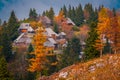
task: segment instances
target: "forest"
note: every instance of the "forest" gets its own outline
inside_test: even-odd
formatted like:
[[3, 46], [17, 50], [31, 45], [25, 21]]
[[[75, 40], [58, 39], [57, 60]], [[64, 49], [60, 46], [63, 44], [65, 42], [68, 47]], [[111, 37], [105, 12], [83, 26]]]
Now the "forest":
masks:
[[[92, 60], [97, 58], [101, 58], [107, 55], [119, 54], [120, 50], [120, 12], [114, 8], [112, 9], [107, 8], [102, 5], [97, 8], [92, 6], [93, 5], [89, 3], [84, 6], [84, 7], [80, 4], [76, 7], [70, 5], [68, 6], [65, 5], [60, 9], [58, 14], [56, 16], [53, 7], [52, 7], [48, 10], [43, 11], [43, 13], [37, 13], [35, 8], [30, 8], [28, 16], [30, 17], [26, 18], [22, 19], [24, 20], [19, 20], [15, 14], [14, 10], [12, 11], [11, 12], [8, 21], [2, 21], [0, 18], [0, 80], [44, 80], [44, 79], [38, 79], [41, 77], [45, 76], [49, 76], [65, 68], [75, 64], [84, 63]], [[26, 29], [22, 30], [21, 25], [23, 24], [28, 24], [31, 26], [30, 31], [25, 31], [29, 29]], [[114, 76], [112, 80], [116, 80], [120, 79], [120, 77], [118, 76]], [[120, 69], [120, 65], [119, 67], [117, 66], [118, 72]], [[17, 40], [21, 38], [21, 42], [17, 41]], [[66, 79], [58, 79], [61, 80], [68, 80]], [[71, 79], [74, 80], [79, 80], [77, 79]], [[50, 79], [46, 79], [45, 80], [49, 80]], [[97, 79], [95, 80], [99, 80], [101, 79]], [[88, 80], [88, 77], [87, 79], [84, 80]], [[81, 77], [80, 80], [82, 80]]]

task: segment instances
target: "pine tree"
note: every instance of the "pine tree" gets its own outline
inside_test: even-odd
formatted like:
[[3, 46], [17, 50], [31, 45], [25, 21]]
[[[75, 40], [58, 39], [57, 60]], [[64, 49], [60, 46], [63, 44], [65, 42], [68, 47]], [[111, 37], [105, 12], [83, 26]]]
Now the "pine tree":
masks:
[[67, 16], [70, 18], [72, 17], [72, 9], [70, 4], [69, 7]]
[[29, 15], [29, 19], [32, 20], [36, 20], [36, 19], [38, 15], [35, 8], [31, 9], [30, 10]]
[[7, 35], [8, 34], [10, 38], [11, 41], [12, 39], [12, 41], [18, 37], [18, 30], [17, 32], [19, 25], [17, 21], [17, 19], [13, 10], [11, 13], [11, 15], [9, 19], [7, 27], [7, 33], [8, 31]]
[[[67, 66], [71, 65], [78, 62], [79, 60], [80, 62], [79, 56], [81, 49], [80, 44], [80, 40], [78, 38], [74, 37], [73, 36], [72, 40], [68, 41], [67, 47], [63, 50], [63, 54], [61, 55], [61, 59], [58, 66], [60, 67], [58, 68], [63, 68]], [[74, 57], [73, 58], [73, 56], [74, 56]]]
[[71, 19], [74, 23], [75, 21], [76, 18], [74, 17], [76, 16], [75, 12], [75, 8], [73, 6], [71, 11], [72, 15], [71, 13]]
[[28, 48], [28, 52], [30, 53], [34, 50], [32, 44], [30, 44]]
[[7, 63], [5, 59], [5, 58], [0, 56], [0, 80], [14, 80], [7, 69]]
[[88, 21], [86, 21], [89, 25], [93, 22], [97, 22], [97, 11], [96, 13], [97, 9], [95, 12], [92, 6], [93, 5], [89, 3], [85, 5], [84, 10], [85, 12], [86, 10], [87, 16], [86, 20]]
[[57, 23], [54, 23], [54, 32], [59, 33], [59, 29]]
[[98, 36], [96, 28], [96, 26], [97, 28], [96, 23], [92, 23], [90, 27], [91, 27], [91, 31], [89, 32], [89, 36], [86, 42], [86, 47], [84, 51], [85, 56], [85, 60], [88, 60], [99, 56], [99, 51], [97, 50], [96, 49], [94, 45], [95, 45], [96, 41], [98, 38]]
[[111, 46], [109, 41], [107, 37], [106, 40], [106, 42], [103, 50], [104, 54], [108, 53], [112, 53]]
[[0, 44], [2, 45], [2, 54], [5, 58], [8, 62], [12, 57], [13, 56], [12, 53], [12, 47], [10, 37], [7, 33], [6, 29], [4, 29], [1, 36], [1, 40]]
[[62, 9], [64, 13], [65, 17], [67, 17], [67, 9], [65, 5], [64, 5]]
[[48, 17], [53, 21], [55, 13], [54, 12], [53, 8], [51, 7], [49, 11], [49, 13]]
[[34, 50], [33, 46], [32, 45], [31, 43], [28, 48], [27, 59], [30, 59], [34, 57], [34, 56], [35, 55], [31, 54]]
[[81, 26], [79, 25], [83, 24], [84, 20], [84, 15], [81, 4], [79, 4], [79, 5], [76, 9], [76, 13], [75, 22], [77, 26]]
[[43, 11], [42, 16], [45, 16], [46, 15], [45, 11]]

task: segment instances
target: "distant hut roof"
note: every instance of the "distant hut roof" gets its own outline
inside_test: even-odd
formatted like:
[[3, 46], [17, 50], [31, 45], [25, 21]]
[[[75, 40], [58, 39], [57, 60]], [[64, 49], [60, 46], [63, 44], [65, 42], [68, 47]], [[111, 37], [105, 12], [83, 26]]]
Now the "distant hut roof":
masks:
[[75, 23], [69, 18], [67, 18], [67, 23], [70, 24], [75, 25]]
[[44, 44], [44, 46], [49, 47], [54, 47], [56, 46], [52, 43], [48, 41], [47, 40]]
[[47, 32], [47, 36], [52, 36], [53, 33], [55, 35], [58, 36], [58, 34], [54, 32], [51, 28], [45, 28], [46, 32]]
[[31, 32], [35, 30], [30, 26], [30, 23], [22, 23], [18, 29], [18, 30], [23, 29], [27, 29], [27, 31]]
[[48, 38], [48, 42], [49, 41], [53, 44], [57, 44], [57, 42], [52, 38]]

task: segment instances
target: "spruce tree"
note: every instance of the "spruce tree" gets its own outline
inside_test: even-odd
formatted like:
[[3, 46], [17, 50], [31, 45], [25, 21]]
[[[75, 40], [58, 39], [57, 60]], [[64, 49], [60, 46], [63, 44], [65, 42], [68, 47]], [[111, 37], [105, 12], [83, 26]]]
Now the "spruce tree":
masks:
[[18, 36], [18, 29], [19, 25], [17, 21], [17, 19], [13, 10], [11, 13], [11, 15], [9, 19], [7, 27], [7, 32], [9, 33], [7, 33], [10, 38], [11, 41], [15, 40]]
[[67, 16], [67, 9], [65, 5], [64, 5], [62, 10], [63, 10], [65, 17]]
[[68, 14], [67, 14], [70, 19], [72, 15], [72, 10], [71, 5], [69, 5]]
[[32, 20], [36, 20], [38, 15], [35, 8], [31, 9], [30, 10], [29, 15], [29, 19]]
[[7, 63], [5, 59], [5, 58], [0, 56], [0, 80], [13, 80], [13, 79], [8, 70], [7, 69]]
[[81, 4], [78, 4], [80, 5], [76, 8], [76, 12], [75, 21], [76, 25], [79, 26], [82, 24], [83, 24], [84, 20], [84, 15]]
[[63, 54], [61, 55], [61, 59], [58, 66], [61, 68], [63, 68], [67, 66], [71, 65], [78, 62], [80, 59], [79, 60], [79, 55], [81, 50], [80, 41], [78, 38], [74, 37], [73, 36], [72, 40], [68, 41], [67, 47], [63, 50]]
[[110, 43], [108, 39], [109, 38], [106, 38], [106, 42], [103, 50], [104, 54], [107, 53], [111, 53], [112, 52]]
[[48, 14], [48, 17], [53, 21], [55, 13], [54, 12], [53, 8], [51, 7]]
[[90, 25], [91, 29], [90, 33], [89, 31], [89, 36], [86, 42], [86, 47], [84, 51], [85, 56], [85, 60], [88, 60], [99, 56], [99, 52], [100, 51], [96, 50], [95, 45], [95, 43], [98, 38], [97, 30], [96, 29], [96, 25], [97, 27], [96, 23], [91, 23], [91, 27]]
[[59, 31], [57, 23], [54, 23], [54, 29], [53, 30], [57, 33], [59, 33]]
[[12, 54], [12, 47], [10, 37], [7, 33], [6, 30], [3, 30], [1, 38], [1, 42], [0, 43], [2, 46], [2, 56], [3, 54], [5, 58], [8, 62], [12, 57], [13, 55]]

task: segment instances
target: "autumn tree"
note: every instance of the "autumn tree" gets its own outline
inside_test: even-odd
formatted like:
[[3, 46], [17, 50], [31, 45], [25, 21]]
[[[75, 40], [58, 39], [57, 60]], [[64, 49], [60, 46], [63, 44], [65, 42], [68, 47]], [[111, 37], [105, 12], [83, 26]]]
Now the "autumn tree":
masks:
[[65, 18], [64, 12], [62, 11], [60, 11], [58, 15], [59, 16], [55, 16], [54, 21], [58, 24], [60, 24]]
[[119, 43], [120, 38], [119, 36], [120, 36], [120, 35], [119, 35], [120, 31], [119, 23], [118, 16], [116, 16], [116, 13], [111, 11], [106, 8], [102, 8], [99, 13], [99, 15], [98, 22], [99, 20], [98, 24], [98, 28], [97, 26], [98, 33], [100, 36], [105, 35], [106, 37], [107, 38], [108, 38], [111, 44], [112, 50], [115, 52], [113, 53], [117, 53], [118, 49], [119, 51], [120, 45], [120, 41]]
[[30, 53], [35, 55], [35, 57], [31, 59], [30, 60], [31, 64], [29, 66], [28, 70], [32, 72], [36, 72], [41, 73], [41, 72], [45, 67], [47, 61], [46, 56], [46, 49], [43, 45], [46, 40], [46, 36], [42, 33], [45, 31], [41, 23], [36, 32], [36, 36], [35, 34], [33, 41], [34, 39], [33, 44], [35, 48], [34, 47], [34, 52]]

